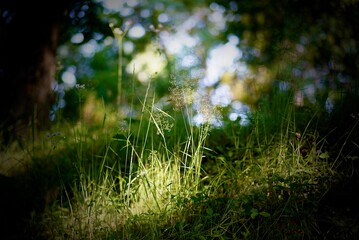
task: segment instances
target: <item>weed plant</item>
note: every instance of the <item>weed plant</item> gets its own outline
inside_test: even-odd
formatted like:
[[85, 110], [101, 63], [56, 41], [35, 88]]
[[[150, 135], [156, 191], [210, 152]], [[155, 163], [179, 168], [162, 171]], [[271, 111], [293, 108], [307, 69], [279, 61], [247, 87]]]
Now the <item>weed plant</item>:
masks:
[[[159, 107], [155, 94], [151, 93], [151, 81], [144, 97], [135, 100], [141, 102], [141, 109], [130, 106], [138, 115], [126, 119], [117, 112], [97, 103], [97, 121], [89, 124], [81, 114], [80, 121], [74, 124], [62, 121], [55, 125], [51, 132], [42, 134], [26, 145], [14, 147], [7, 151], [22, 152], [19, 156], [27, 161], [26, 168], [32, 169], [23, 180], [29, 184], [37, 185], [39, 190], [27, 195], [36, 194], [36, 199], [42, 199], [44, 207], [31, 213], [27, 229], [38, 239], [314, 239], [327, 237], [317, 216], [321, 200], [334, 182], [338, 180], [337, 165], [339, 156], [328, 147], [324, 133], [317, 130], [321, 122], [316, 113], [294, 107], [292, 93], [276, 90], [258, 105], [257, 111], [248, 116], [250, 124], [243, 126], [236, 122], [225, 122], [222, 128], [211, 127], [209, 119], [219, 112], [208, 104], [202, 102], [203, 109], [199, 109], [209, 120], [199, 126], [193, 125], [193, 102], [196, 98], [191, 84], [179, 84], [173, 80], [171, 105], [166, 108]], [[119, 77], [119, 90], [121, 82]]]
[[[22, 179], [27, 185], [36, 185], [35, 191], [27, 186], [28, 198], [44, 205], [31, 213], [26, 229], [34, 238], [55, 239], [302, 239], [313, 239], [326, 236], [321, 227], [322, 220], [317, 217], [321, 200], [339, 176], [333, 163], [338, 157], [326, 144], [326, 137], [317, 132], [318, 120], [315, 115], [305, 115], [290, 104], [291, 94], [278, 92], [259, 105], [258, 111], [249, 116], [251, 123], [245, 127], [235, 122], [228, 122], [221, 128], [214, 128], [208, 123], [198, 126], [191, 124], [193, 115], [191, 103], [188, 99], [178, 106], [179, 112], [159, 108], [149, 85], [145, 96], [141, 100], [142, 106], [136, 119], [124, 119], [105, 108], [96, 111], [103, 113], [103, 121], [90, 125], [81, 119], [77, 124], [67, 123], [55, 124], [52, 133], [43, 133], [33, 141], [18, 148], [26, 160], [28, 172]], [[175, 90], [180, 92], [181, 88], [176, 86]]]
[[[135, 119], [118, 119], [125, 128], [102, 121], [99, 126], [90, 128], [82, 120], [74, 126], [58, 125], [52, 134], [43, 137], [44, 141], [37, 142], [32, 150], [34, 182], [48, 181], [43, 192], [46, 204], [45, 210], [33, 215], [28, 229], [37, 227], [39, 236], [48, 239], [292, 239], [315, 238], [324, 234], [316, 217], [320, 201], [337, 177], [335, 169], [330, 163], [331, 153], [326, 148], [325, 139], [317, 133], [315, 116], [308, 117], [307, 125], [297, 125], [297, 110], [287, 102], [290, 97], [283, 95], [261, 105], [257, 113], [251, 115], [251, 125], [243, 126], [236, 123], [229, 123], [219, 130], [206, 124], [197, 127], [189, 123], [193, 114], [189, 104], [182, 105], [182, 114], [157, 108], [155, 96], [150, 96], [150, 86], [142, 101], [141, 114]], [[269, 109], [283, 109], [274, 114]]]

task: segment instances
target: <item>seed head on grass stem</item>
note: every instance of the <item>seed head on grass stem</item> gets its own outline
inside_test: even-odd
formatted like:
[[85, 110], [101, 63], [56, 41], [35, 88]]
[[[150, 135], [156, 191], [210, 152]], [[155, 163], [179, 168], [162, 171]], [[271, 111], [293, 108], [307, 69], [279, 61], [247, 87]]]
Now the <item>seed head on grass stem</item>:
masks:
[[171, 83], [169, 99], [170, 101], [174, 106], [175, 110], [179, 110], [187, 106], [189, 106], [193, 103], [195, 98], [195, 94], [194, 87], [189, 84], [183, 83], [185, 84], [179, 84], [176, 80], [172, 80]]
[[188, 79], [180, 81], [173, 75], [171, 82], [170, 92], [169, 97], [170, 102], [173, 104], [175, 110], [179, 111], [184, 109], [191, 123], [194, 123], [194, 111], [197, 111], [197, 116], [201, 119], [196, 123], [199, 125], [205, 124], [212, 125], [218, 125], [221, 121], [222, 118], [220, 110], [218, 106], [214, 106], [211, 101], [210, 95], [206, 93], [202, 93], [196, 89], [198, 82], [192, 79]]

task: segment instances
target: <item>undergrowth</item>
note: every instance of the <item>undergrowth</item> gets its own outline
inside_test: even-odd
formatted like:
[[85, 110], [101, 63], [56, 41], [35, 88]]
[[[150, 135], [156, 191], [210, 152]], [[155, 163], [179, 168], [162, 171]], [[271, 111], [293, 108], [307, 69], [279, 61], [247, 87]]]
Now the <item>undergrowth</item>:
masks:
[[156, 107], [156, 98], [146, 95], [137, 120], [123, 119], [127, 128], [120, 128], [103, 120], [96, 128], [81, 121], [74, 125], [56, 127], [52, 133], [45, 136], [32, 149], [32, 168], [36, 175], [35, 182], [47, 181], [45, 196], [46, 207], [43, 211], [33, 213], [29, 228], [37, 228], [37, 237], [48, 239], [301, 239], [315, 238], [323, 235], [317, 215], [320, 201], [339, 176], [330, 161], [336, 157], [326, 145], [325, 138], [316, 131], [316, 116], [309, 117], [306, 125], [297, 126], [297, 110], [287, 105], [281, 105], [285, 110], [275, 116], [276, 124], [270, 125], [271, 117], [267, 111], [273, 107], [264, 105], [251, 118], [251, 124], [247, 126], [232, 123], [217, 129], [207, 124], [196, 126], [190, 124], [192, 115], [190, 108], [184, 108], [179, 121], [175, 113]]
[[[32, 211], [26, 229], [32, 238], [43, 239], [312, 239], [329, 237], [322, 227], [322, 219], [318, 218], [322, 200], [330, 189], [342, 176], [337, 170], [341, 162], [355, 159], [345, 144], [355, 131], [358, 121], [341, 137], [346, 140], [338, 152], [326, 141], [331, 131], [322, 131], [320, 117], [317, 113], [293, 107], [291, 93], [276, 92], [259, 104], [256, 111], [248, 116], [249, 124], [244, 126], [236, 122], [226, 122], [220, 128], [212, 127], [209, 120], [197, 126], [193, 124], [194, 111], [192, 105], [195, 97], [191, 95], [191, 88], [185, 85], [173, 86], [174, 106], [160, 107], [159, 100], [151, 92], [150, 82], [144, 97], [135, 101], [142, 102], [141, 109], [136, 109], [135, 117], [125, 118], [116, 111], [99, 104], [93, 112], [97, 114], [89, 123], [83, 114], [78, 123], [59, 122], [53, 126], [53, 130], [33, 137], [34, 141], [24, 144], [13, 145], [1, 154], [10, 156], [16, 152], [24, 172], [28, 172], [22, 180], [24, 186], [35, 185], [37, 190], [24, 197], [40, 199], [43, 206]], [[209, 118], [218, 110], [212, 110], [210, 104], [202, 103]], [[354, 141], [351, 146], [358, 147]]]

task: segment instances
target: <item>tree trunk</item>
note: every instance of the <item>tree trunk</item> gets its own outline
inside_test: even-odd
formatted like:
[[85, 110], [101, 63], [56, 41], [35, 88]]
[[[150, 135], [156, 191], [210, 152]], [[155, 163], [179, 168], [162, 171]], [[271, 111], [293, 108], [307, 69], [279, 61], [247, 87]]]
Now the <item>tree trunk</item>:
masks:
[[25, 136], [32, 132], [31, 130], [48, 126], [49, 122], [49, 111], [54, 99], [54, 95], [51, 87], [53, 82], [56, 65], [56, 53], [59, 31], [59, 25], [65, 9], [65, 5], [60, 1], [48, 1], [47, 6], [43, 6], [33, 1], [11, 0], [0, 3], [0, 85], [0, 118], [1, 134], [9, 140], [17, 135]]

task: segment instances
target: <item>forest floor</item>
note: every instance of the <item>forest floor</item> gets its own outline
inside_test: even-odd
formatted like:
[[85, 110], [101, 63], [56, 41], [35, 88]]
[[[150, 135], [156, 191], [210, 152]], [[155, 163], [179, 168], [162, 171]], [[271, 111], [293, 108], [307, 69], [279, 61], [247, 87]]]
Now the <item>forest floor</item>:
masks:
[[[0, 221], [0, 225], [1, 239], [7, 240], [26, 239], [39, 239], [41, 235], [41, 228], [36, 228], [36, 216], [39, 216], [46, 208], [46, 195], [53, 190], [40, 185], [38, 181], [31, 182], [30, 173], [17, 176], [0, 176], [0, 189], [2, 193], [0, 199], [0, 210], [1, 214]], [[334, 184], [317, 204], [317, 212], [316, 219], [312, 222], [317, 224], [314, 228], [317, 232], [317, 237], [314, 239], [356, 239], [359, 235], [359, 196], [358, 192], [359, 186], [359, 175], [355, 172], [352, 176]], [[42, 179], [44, 183], [48, 180]], [[287, 239], [292, 239], [289, 235]], [[297, 237], [292, 238], [297, 240]]]

